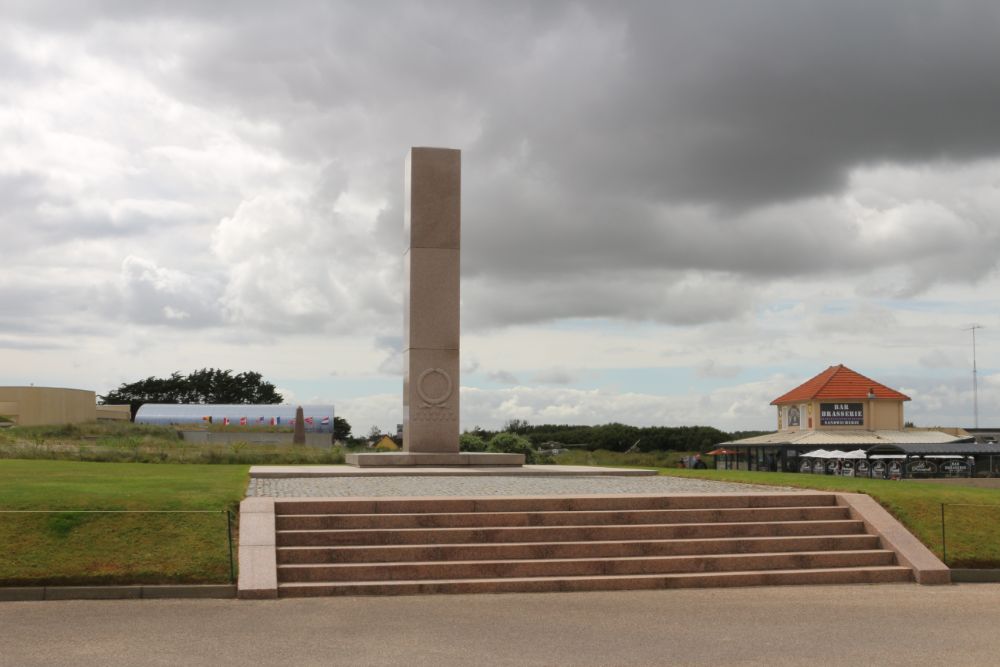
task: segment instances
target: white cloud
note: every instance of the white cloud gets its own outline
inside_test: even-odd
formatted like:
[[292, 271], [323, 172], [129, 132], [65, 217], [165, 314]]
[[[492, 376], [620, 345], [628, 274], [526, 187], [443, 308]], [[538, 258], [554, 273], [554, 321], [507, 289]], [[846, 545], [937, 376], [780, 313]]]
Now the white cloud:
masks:
[[767, 404], [783, 390], [778, 378], [761, 383], [754, 383], [701, 393], [659, 395], [634, 392], [620, 392], [549, 387], [513, 387], [505, 389], [482, 389], [463, 387], [461, 396], [462, 426], [467, 429], [477, 425], [487, 428], [499, 428], [507, 420], [513, 418], [524, 419], [533, 424], [596, 424], [616, 422], [645, 426], [656, 425], [712, 425], [722, 429], [755, 428], [765, 429], [773, 427], [773, 413]]
[[182, 271], [159, 266], [151, 260], [130, 255], [123, 260], [118, 285], [118, 292], [104, 304], [110, 314], [122, 316], [131, 322], [145, 324], [163, 324], [205, 326], [219, 323], [221, 319], [218, 297], [219, 288], [205, 276], [196, 277]]
[[731, 366], [718, 364], [714, 359], [706, 359], [695, 366], [695, 372], [699, 377], [708, 378], [729, 378], [736, 377], [741, 371], [740, 366]]

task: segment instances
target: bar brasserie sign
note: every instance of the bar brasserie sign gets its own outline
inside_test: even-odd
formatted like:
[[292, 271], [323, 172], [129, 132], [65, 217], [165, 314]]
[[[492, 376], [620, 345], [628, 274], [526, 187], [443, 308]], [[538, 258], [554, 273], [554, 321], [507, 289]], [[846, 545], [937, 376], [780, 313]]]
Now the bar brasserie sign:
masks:
[[821, 403], [820, 408], [820, 426], [831, 426], [835, 425], [842, 426], [859, 426], [864, 424], [863, 403]]

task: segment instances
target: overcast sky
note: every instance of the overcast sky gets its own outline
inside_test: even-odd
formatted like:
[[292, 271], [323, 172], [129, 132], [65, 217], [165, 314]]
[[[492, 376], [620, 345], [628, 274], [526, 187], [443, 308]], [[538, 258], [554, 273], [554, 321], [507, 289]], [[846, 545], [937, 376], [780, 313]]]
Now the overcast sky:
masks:
[[707, 424], [726, 429], [774, 427], [773, 398], [839, 362], [912, 396], [906, 417], [920, 425], [973, 425], [971, 325], [977, 324], [980, 424], [1000, 427], [1000, 7], [996, 2], [765, 2], [186, 2], [5, 0], [0, 6], [0, 383], [69, 386], [104, 392], [123, 382], [205, 367], [260, 371], [293, 402], [333, 402], [359, 433], [401, 422], [402, 236], [403, 159], [409, 146], [445, 146], [463, 150], [462, 426], [495, 427], [514, 417], [537, 423]]

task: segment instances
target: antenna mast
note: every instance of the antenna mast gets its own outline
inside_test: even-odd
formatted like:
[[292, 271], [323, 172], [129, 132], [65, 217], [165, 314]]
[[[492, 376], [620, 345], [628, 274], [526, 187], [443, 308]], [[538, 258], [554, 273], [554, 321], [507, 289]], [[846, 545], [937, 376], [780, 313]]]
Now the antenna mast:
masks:
[[976, 329], [984, 328], [980, 325], [973, 325], [965, 330], [967, 330], [972, 332], [973, 356], [973, 383], [974, 405], [974, 428], [978, 429], [979, 425], [978, 420], [978, 387], [977, 376], [976, 353], [976, 346], [975, 333]]

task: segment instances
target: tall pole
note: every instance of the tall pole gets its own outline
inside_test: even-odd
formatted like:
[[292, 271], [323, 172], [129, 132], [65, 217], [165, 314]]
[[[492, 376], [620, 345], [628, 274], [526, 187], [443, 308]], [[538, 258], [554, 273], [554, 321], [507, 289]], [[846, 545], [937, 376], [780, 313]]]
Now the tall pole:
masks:
[[967, 329], [972, 332], [973, 358], [973, 383], [974, 405], [974, 428], [978, 429], [978, 387], [977, 376], [976, 353], [976, 344], [975, 333], [976, 329], [983, 328], [981, 325], [974, 325]]

